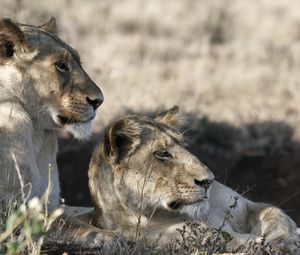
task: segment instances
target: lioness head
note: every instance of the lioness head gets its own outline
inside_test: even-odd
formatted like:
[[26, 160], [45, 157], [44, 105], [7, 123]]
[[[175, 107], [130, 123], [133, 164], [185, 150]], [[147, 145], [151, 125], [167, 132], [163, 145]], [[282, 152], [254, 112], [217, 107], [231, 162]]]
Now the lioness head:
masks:
[[77, 138], [84, 138], [90, 133], [91, 121], [95, 116], [96, 109], [102, 104], [103, 100], [102, 92], [86, 73], [82, 67], [78, 53], [74, 49], [64, 42], [55, 34], [56, 28], [53, 17], [48, 23], [40, 26], [34, 26], [15, 23], [8, 19], [0, 19], [0, 84], [5, 93], [5, 97], [11, 99], [20, 100], [29, 117], [40, 126], [46, 129], [61, 127], [69, 131]]
[[132, 212], [137, 212], [141, 209], [142, 214], [151, 214], [154, 208], [177, 212], [186, 205], [203, 202], [208, 199], [210, 185], [214, 178], [213, 173], [185, 148], [182, 134], [178, 132], [176, 126], [178, 122], [177, 117], [178, 107], [175, 107], [153, 119], [135, 116], [127, 116], [117, 119], [106, 132], [104, 140], [95, 151], [90, 166], [89, 175], [90, 189], [96, 205], [102, 213], [116, 211], [123, 207]]

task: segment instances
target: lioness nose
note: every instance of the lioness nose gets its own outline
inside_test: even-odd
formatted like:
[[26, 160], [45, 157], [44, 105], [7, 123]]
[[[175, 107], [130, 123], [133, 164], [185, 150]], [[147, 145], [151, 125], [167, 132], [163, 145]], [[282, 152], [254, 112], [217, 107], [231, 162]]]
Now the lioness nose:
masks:
[[209, 179], [205, 179], [201, 180], [194, 179], [195, 184], [204, 188], [204, 189], [208, 189], [210, 185], [213, 180]]
[[103, 102], [103, 97], [100, 98], [100, 97], [92, 99], [88, 97], [86, 97], [87, 102], [94, 108], [95, 111]]

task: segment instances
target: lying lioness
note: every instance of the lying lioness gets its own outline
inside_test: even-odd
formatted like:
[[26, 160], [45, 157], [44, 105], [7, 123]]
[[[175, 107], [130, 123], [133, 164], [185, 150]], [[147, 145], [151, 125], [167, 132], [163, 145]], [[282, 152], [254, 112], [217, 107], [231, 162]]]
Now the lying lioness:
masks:
[[229, 188], [214, 180], [214, 176], [212, 172], [185, 148], [182, 134], [177, 131], [178, 122], [177, 117], [178, 107], [175, 107], [154, 119], [145, 117], [131, 116], [121, 117], [114, 121], [107, 131], [103, 140], [96, 149], [91, 160], [89, 172], [89, 186], [95, 205], [92, 223], [99, 228], [118, 231], [131, 240], [136, 237], [137, 233], [146, 230], [155, 236], [159, 233], [164, 233], [161, 241], [166, 242], [180, 235], [176, 229], [184, 224], [184, 220], [199, 220], [205, 223], [209, 228], [219, 228], [224, 221], [226, 210], [236, 199], [237, 203], [230, 211], [232, 217], [227, 220], [223, 229], [234, 237], [235, 244], [245, 244], [248, 240], [261, 241], [262, 237], [271, 242], [280, 249], [286, 249], [295, 252], [299, 238], [295, 222], [280, 209], [268, 204], [252, 202]]

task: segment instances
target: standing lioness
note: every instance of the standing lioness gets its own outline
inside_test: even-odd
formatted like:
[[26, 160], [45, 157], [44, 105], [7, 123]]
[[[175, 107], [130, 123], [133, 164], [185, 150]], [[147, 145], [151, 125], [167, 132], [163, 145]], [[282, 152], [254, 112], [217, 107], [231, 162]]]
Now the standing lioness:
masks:
[[[89, 135], [91, 130], [91, 122], [95, 116], [96, 110], [103, 102], [102, 92], [86, 73], [81, 65], [78, 53], [71, 47], [54, 34], [56, 29], [54, 19], [41, 26], [34, 26], [15, 23], [8, 19], [0, 19], [0, 195], [1, 205], [6, 203], [16, 194], [20, 192], [21, 182], [25, 188], [24, 192], [29, 193], [29, 197], [40, 197], [44, 194], [48, 184], [48, 174], [50, 169], [50, 177], [53, 188], [49, 198], [48, 209], [52, 210], [59, 206], [60, 191], [56, 159], [57, 149], [56, 129], [61, 128], [73, 134], [75, 138], [84, 139]], [[76, 222], [81, 228], [78, 234], [84, 234], [83, 228], [93, 228]]]

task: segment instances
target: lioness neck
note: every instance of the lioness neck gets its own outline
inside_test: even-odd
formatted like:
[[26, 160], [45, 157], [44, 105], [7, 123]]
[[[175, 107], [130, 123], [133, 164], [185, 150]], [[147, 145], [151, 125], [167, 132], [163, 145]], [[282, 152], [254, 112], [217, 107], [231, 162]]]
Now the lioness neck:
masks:
[[[5, 169], [0, 174], [3, 179], [7, 179], [8, 172], [11, 168], [10, 176], [16, 174], [15, 168], [18, 167], [22, 179], [26, 187], [30, 184], [30, 197], [42, 197], [51, 181], [52, 191], [48, 197], [49, 207], [50, 210], [59, 205], [59, 196], [58, 173], [56, 161], [57, 145], [57, 139], [55, 131], [49, 124], [47, 119], [43, 113], [35, 94], [32, 85], [32, 80], [26, 75], [22, 74], [18, 69], [13, 67], [1, 66], [0, 71], [0, 81], [1, 89], [0, 98], [1, 102], [0, 107], [0, 130], [1, 147], [0, 151], [2, 156], [6, 155], [5, 161], [0, 162], [0, 168]], [[5, 183], [1, 183], [0, 187], [3, 192], [7, 194], [7, 190], [12, 190], [12, 193], [18, 193], [21, 185], [18, 181], [14, 181], [11, 177], [11, 182]], [[25, 187], [23, 191], [28, 192]]]

